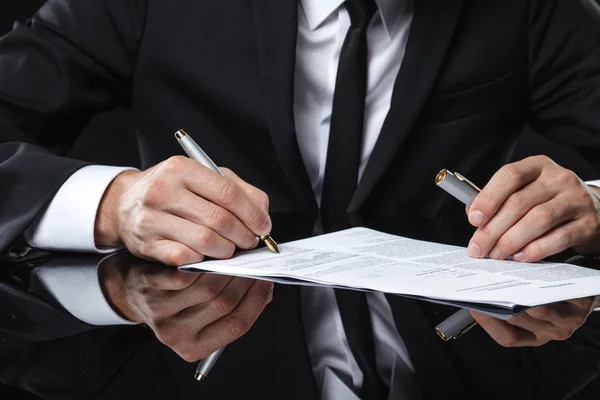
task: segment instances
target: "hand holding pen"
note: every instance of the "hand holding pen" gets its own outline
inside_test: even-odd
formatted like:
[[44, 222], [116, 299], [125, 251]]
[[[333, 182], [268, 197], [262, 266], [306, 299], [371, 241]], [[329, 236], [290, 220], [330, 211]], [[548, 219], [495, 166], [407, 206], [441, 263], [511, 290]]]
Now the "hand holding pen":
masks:
[[[194, 160], [213, 171], [218, 173], [223, 176], [225, 175], [200, 147], [187, 133], [181, 130], [176, 132], [175, 136], [181, 146], [189, 157]], [[225, 348], [221, 348], [207, 357], [204, 358], [199, 364], [196, 370], [195, 377], [199, 382], [206, 378], [208, 374], [222, 353]], [[267, 234], [259, 237], [272, 252], [279, 253], [277, 243], [273, 240], [269, 234]]]
[[[236, 248], [251, 249], [259, 245], [259, 236], [267, 237], [271, 229], [267, 195], [227, 170], [223, 170], [225, 177], [187, 157], [174, 156], [144, 171], [126, 171], [117, 176], [106, 191], [99, 208], [95, 239], [99, 246], [124, 246], [138, 258], [155, 261], [175, 267], [202, 261], [204, 257], [230, 258]], [[252, 326], [272, 298], [274, 285], [270, 282], [213, 274], [186, 273], [174, 268], [161, 268], [143, 261], [139, 268], [133, 265], [122, 274], [117, 267], [104, 269], [99, 274], [100, 284], [108, 302], [121, 315], [131, 321], [147, 325], [158, 339], [185, 360], [192, 362], [205, 358], [220, 348], [238, 339]]]

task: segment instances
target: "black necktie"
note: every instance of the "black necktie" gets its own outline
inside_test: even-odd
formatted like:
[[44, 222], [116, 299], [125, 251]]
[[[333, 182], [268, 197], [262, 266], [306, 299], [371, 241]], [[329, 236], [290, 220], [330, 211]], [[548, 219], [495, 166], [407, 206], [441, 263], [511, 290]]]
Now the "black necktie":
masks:
[[[330, 133], [321, 205], [321, 214], [324, 230], [328, 232], [333, 231], [341, 220], [345, 220], [345, 214], [352, 196], [357, 186], [360, 161], [367, 80], [367, 28], [377, 9], [374, 0], [346, 0], [345, 5], [351, 20], [351, 25], [344, 42], [341, 52], [337, 75], [332, 112]], [[349, 345], [359, 367], [363, 373], [363, 383], [358, 395], [364, 400], [376, 400], [387, 399], [388, 390], [377, 373], [372, 329], [368, 307], [364, 293], [344, 290], [336, 290], [336, 296]]]

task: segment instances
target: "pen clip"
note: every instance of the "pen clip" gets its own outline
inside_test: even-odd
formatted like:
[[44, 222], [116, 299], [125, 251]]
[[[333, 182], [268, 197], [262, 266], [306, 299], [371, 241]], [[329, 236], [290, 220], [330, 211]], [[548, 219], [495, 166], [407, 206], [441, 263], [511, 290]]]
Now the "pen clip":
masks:
[[454, 172], [454, 175], [460, 180], [466, 183], [475, 189], [479, 192], [481, 192], [481, 189], [478, 187], [472, 182], [457, 172]]
[[478, 324], [477, 323], [475, 320], [474, 322], [465, 328], [457, 332], [452, 338], [452, 339], [456, 339], [458, 338], [469, 331]]

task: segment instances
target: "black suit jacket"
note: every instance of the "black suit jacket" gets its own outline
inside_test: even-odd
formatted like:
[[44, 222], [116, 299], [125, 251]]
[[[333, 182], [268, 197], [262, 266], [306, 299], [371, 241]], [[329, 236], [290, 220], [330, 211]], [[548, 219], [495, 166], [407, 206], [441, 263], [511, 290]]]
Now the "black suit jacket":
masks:
[[[140, 157], [146, 168], [181, 152], [171, 133], [186, 128], [219, 165], [225, 165], [270, 195], [272, 211], [316, 218], [317, 207], [296, 141], [292, 108], [298, 4], [293, 0], [50, 0], [28, 24], [18, 26], [0, 42], [0, 249], [5, 252], [19, 238], [70, 175], [86, 163], [63, 157], [91, 115], [125, 103], [136, 120]], [[348, 212], [374, 210], [395, 214], [446, 215], [464, 212], [453, 198], [441, 194], [430, 181], [441, 168], [456, 169], [482, 185], [509, 159], [518, 134], [525, 123], [554, 140], [574, 146], [594, 162], [600, 146], [600, 14], [591, 0], [415, 0], [415, 13], [404, 61], [395, 84], [390, 111]], [[297, 290], [280, 287], [275, 303], [248, 336], [233, 344], [206, 385], [190, 387], [185, 365], [141, 328], [90, 328], [53, 308], [39, 316], [49, 306], [7, 285], [0, 293], [8, 309], [30, 305], [35, 312], [23, 317], [23, 332], [6, 329], [11, 339], [23, 346], [19, 352], [2, 350], [24, 373], [17, 373], [4, 365], [1, 380], [53, 398], [91, 398], [120, 398], [126, 389], [141, 390], [150, 397], [194, 396], [201, 392], [208, 398], [312, 398], [316, 396], [299, 318]], [[580, 332], [581, 339], [547, 346], [543, 349], [503, 350], [482, 334], [474, 344], [443, 348], [430, 336], [431, 316], [442, 311], [394, 298], [393, 307], [416, 322], [405, 336], [415, 336], [411, 352], [427, 397], [443, 398], [459, 393], [490, 397], [519, 393], [541, 398], [562, 397], [597, 375], [600, 350], [595, 318]], [[69, 382], [49, 384], [42, 374], [26, 373], [67, 349], [82, 349], [55, 371], [59, 377], [74, 376]], [[117, 346], [113, 355], [99, 350], [130, 343], [127, 352]], [[420, 345], [431, 343], [428, 353], [421, 353]], [[62, 322], [46, 330], [49, 319]], [[246, 364], [263, 366], [248, 371]], [[426, 359], [436, 353], [435, 363]], [[576, 367], [567, 368], [564, 359]]]

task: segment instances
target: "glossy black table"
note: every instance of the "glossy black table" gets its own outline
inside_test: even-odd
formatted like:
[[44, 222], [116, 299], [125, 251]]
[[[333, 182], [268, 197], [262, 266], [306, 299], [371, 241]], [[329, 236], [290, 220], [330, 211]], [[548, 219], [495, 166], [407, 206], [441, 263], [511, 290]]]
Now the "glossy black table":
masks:
[[[278, 285], [272, 302], [249, 333], [229, 346], [215, 367], [209, 379], [200, 386], [192, 379], [196, 364], [186, 363], [156, 340], [151, 330], [141, 326], [92, 327], [77, 320], [64, 311], [45, 291], [31, 272], [51, 257], [54, 264], [77, 265], [98, 265], [102, 268], [169, 268], [137, 259], [123, 253], [110, 256], [32, 252], [25, 259], [3, 264], [0, 285], [0, 381], [23, 388], [47, 398], [110, 398], [231, 398], [318, 399], [300, 317], [299, 287]], [[482, 390], [489, 391], [487, 398], [550, 398], [574, 394], [594, 379], [600, 370], [600, 313], [592, 314], [584, 327], [566, 342], [554, 343], [539, 348], [505, 349], [493, 342], [480, 327], [457, 340], [445, 343], [436, 336], [433, 327], [457, 310], [452, 307], [388, 296], [397, 327], [407, 345], [426, 398], [479, 398]], [[385, 215], [353, 215], [340, 217], [339, 229], [355, 226], [363, 226], [398, 235], [447, 244], [466, 246], [474, 230], [463, 217], [449, 218], [426, 218]], [[274, 228], [272, 234], [280, 243], [311, 236], [314, 224], [314, 216], [290, 213], [272, 213]], [[567, 251], [553, 258], [556, 262], [570, 260], [588, 267], [600, 267], [596, 259], [576, 257]], [[576, 398], [599, 398], [596, 390], [591, 387], [576, 395]]]

